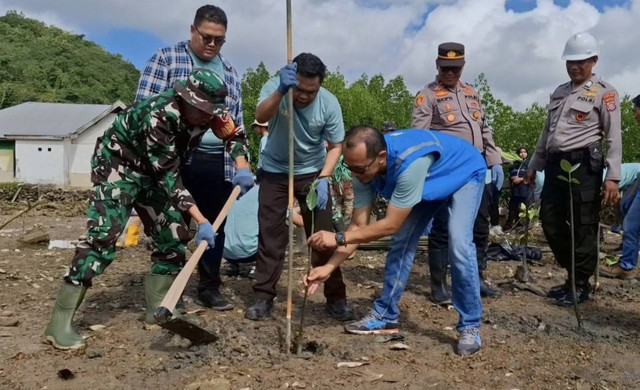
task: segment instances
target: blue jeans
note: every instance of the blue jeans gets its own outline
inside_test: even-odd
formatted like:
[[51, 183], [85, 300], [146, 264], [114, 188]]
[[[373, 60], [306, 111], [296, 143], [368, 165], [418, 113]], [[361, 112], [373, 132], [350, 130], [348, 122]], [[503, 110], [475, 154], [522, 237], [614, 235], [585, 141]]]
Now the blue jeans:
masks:
[[448, 207], [449, 217], [448, 227], [449, 237], [448, 251], [451, 268], [452, 291], [453, 305], [460, 315], [457, 330], [461, 330], [480, 326], [482, 311], [475, 246], [473, 242], [473, 227], [484, 190], [484, 182], [469, 182], [453, 194], [449, 201], [423, 201], [414, 206], [408, 217], [392, 238], [386, 261], [382, 294], [375, 300], [371, 314], [375, 317], [386, 322], [397, 323], [399, 315], [398, 304], [408, 280], [420, 237], [438, 209], [442, 207]]
[[623, 220], [623, 237], [622, 235], [623, 252], [619, 262], [620, 267], [625, 270], [632, 270], [637, 266], [640, 229], [640, 198], [635, 196]]

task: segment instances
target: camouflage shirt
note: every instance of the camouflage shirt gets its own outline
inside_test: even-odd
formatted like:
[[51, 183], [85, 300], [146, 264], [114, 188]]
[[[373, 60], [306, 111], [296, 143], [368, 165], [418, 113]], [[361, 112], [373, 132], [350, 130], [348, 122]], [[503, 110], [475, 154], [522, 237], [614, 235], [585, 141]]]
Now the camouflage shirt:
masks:
[[188, 152], [196, 147], [207, 128], [193, 127], [187, 123], [180, 113], [174, 90], [170, 89], [161, 94], [153, 96], [138, 103], [118, 114], [114, 122], [99, 140], [94, 156], [92, 178], [94, 184], [114, 180], [110, 175], [115, 171], [139, 178], [142, 183], [146, 177], [165, 189], [175, 207], [181, 211], [186, 211], [196, 203], [193, 198], [183, 185], [180, 176], [180, 168]]

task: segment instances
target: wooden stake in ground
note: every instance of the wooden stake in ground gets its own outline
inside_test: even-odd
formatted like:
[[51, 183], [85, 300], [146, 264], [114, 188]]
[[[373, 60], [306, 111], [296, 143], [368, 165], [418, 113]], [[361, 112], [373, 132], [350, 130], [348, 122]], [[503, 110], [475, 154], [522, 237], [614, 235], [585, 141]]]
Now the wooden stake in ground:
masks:
[[37, 206], [41, 204], [39, 199], [38, 201], [31, 205], [26, 208], [26, 209], [19, 212], [13, 216], [11, 217], [1, 225], [0, 226], [0, 230], [2, 229], [14, 220], [18, 218], [22, 215], [26, 213]]
[[[294, 183], [293, 177], [294, 149], [293, 140], [294, 142], [294, 131], [293, 112], [294, 112], [292, 91], [290, 90], [287, 95], [289, 119], [288, 124], [289, 129], [288, 138], [289, 154], [288, 187], [289, 235], [288, 240], [289, 246], [288, 269], [287, 298], [287, 305], [286, 318], [287, 322], [286, 337], [286, 350], [288, 355], [291, 351], [291, 337], [292, 329], [291, 322], [292, 318], [293, 296], [292, 292], [293, 286], [293, 231], [294, 197], [293, 193]], [[286, 9], [287, 17], [286, 21], [287, 27], [287, 62], [292, 63], [292, 23], [291, 0], [287, 0], [286, 5]]]

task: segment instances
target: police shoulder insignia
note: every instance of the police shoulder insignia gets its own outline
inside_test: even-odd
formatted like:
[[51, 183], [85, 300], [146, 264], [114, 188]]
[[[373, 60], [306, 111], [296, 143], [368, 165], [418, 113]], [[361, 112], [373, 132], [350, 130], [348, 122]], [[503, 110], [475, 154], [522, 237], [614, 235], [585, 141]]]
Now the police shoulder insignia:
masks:
[[414, 103], [416, 107], [418, 107], [422, 105], [425, 99], [425, 98], [424, 94], [420, 93], [417, 94], [419, 95], [416, 95]]
[[611, 112], [616, 110], [617, 109], [616, 100], [616, 96], [615, 92], [610, 92], [604, 95], [603, 94], [602, 100], [606, 106], [607, 111]]

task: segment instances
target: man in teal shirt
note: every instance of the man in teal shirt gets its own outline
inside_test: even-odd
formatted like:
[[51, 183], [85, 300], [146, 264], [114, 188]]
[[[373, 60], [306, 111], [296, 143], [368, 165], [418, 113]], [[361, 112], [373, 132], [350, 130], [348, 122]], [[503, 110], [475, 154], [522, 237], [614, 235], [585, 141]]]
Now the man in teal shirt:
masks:
[[[332, 230], [331, 201], [329, 191], [329, 180], [341, 154], [344, 135], [344, 127], [341, 109], [335, 96], [321, 86], [327, 68], [318, 57], [310, 53], [300, 53], [292, 62], [281, 69], [279, 77], [272, 78], [262, 87], [256, 112], [255, 119], [260, 122], [269, 121], [268, 142], [261, 154], [262, 168], [259, 198], [259, 241], [254, 290], [256, 302], [245, 311], [245, 317], [252, 320], [262, 319], [271, 313], [276, 292], [276, 286], [282, 272], [287, 239], [287, 227], [285, 222], [288, 199], [288, 129], [289, 115], [293, 115], [294, 129], [294, 194], [300, 204], [307, 236], [311, 233], [312, 212], [314, 212], [314, 231]], [[346, 290], [339, 268], [326, 282], [324, 292], [327, 299], [327, 311], [333, 317], [340, 320], [350, 320], [353, 316], [346, 303]], [[307, 209], [305, 199], [311, 185], [317, 179], [318, 204], [315, 210]], [[332, 250], [313, 252], [312, 265], [317, 266], [325, 264], [332, 254]], [[283, 98], [288, 92], [293, 94], [294, 113], [288, 112], [287, 99]], [[325, 140], [328, 146], [325, 150]]]

